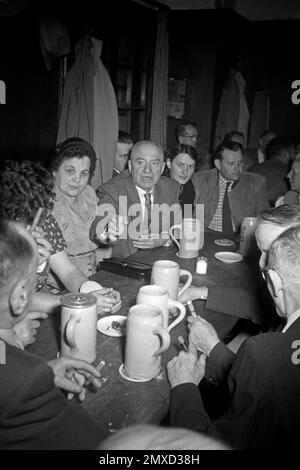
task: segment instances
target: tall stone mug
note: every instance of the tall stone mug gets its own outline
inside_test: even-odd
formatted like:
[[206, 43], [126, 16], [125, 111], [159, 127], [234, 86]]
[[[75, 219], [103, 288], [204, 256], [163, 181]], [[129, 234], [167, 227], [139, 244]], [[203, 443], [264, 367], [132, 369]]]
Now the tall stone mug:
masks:
[[96, 298], [92, 294], [86, 293], [71, 293], [63, 296], [61, 300], [62, 305], [61, 316], [61, 345], [60, 356], [70, 356], [79, 359], [83, 359], [91, 363], [95, 360], [96, 356], [97, 319]]
[[131, 307], [128, 315], [126, 327], [126, 338], [124, 368], [123, 369], [126, 376], [131, 379], [141, 381], [146, 381], [156, 377], [161, 372], [161, 354], [168, 349], [170, 342], [170, 336], [163, 324], [163, 315], [160, 308], [154, 305], [139, 304]]
[[254, 254], [257, 248], [255, 236], [255, 231], [257, 223], [257, 217], [245, 217], [242, 222], [239, 235], [239, 253], [245, 257], [250, 256]]
[[[174, 225], [170, 229], [170, 236], [179, 248], [178, 256], [182, 258], [194, 258], [198, 256], [200, 248], [201, 250], [204, 243], [204, 239], [203, 226], [201, 229], [201, 224], [199, 219], [193, 218], [184, 218], [181, 224]], [[178, 241], [175, 235], [175, 229], [179, 236], [180, 241]]]
[[[158, 285], [164, 287], [167, 291], [171, 300], [177, 301], [179, 296], [191, 285], [192, 281], [192, 274], [188, 270], [180, 269], [179, 265], [175, 262], [170, 260], [159, 260], [153, 263], [151, 278], [151, 284]], [[187, 276], [187, 280], [181, 289], [179, 291], [179, 282], [181, 276]], [[173, 307], [171, 311], [174, 311]]]
[[[186, 310], [183, 304], [175, 300], [170, 299], [167, 291], [164, 287], [156, 285], [147, 285], [140, 288], [137, 297], [137, 304], [141, 304], [154, 305], [160, 308], [163, 315], [163, 324], [165, 328], [169, 331], [175, 327], [179, 323], [183, 320], [185, 316]], [[169, 326], [169, 311], [171, 308], [175, 308], [179, 310], [179, 315]], [[173, 318], [173, 315], [170, 316]]]

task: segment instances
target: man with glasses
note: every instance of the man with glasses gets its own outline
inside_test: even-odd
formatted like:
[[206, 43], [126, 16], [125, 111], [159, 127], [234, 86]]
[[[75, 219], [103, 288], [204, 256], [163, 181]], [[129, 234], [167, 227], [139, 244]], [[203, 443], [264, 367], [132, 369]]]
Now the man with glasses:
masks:
[[[295, 209], [286, 207], [286, 214], [267, 214], [260, 222], [256, 235], [262, 253], [261, 266], [266, 276], [268, 289], [272, 298], [278, 315], [286, 321], [282, 332], [270, 332], [252, 337], [245, 341], [232, 361], [227, 375], [228, 395], [228, 404], [223, 414], [212, 422], [205, 411], [197, 386], [204, 376], [212, 355], [223, 345], [216, 336], [214, 343], [210, 337], [210, 352], [203, 347], [203, 319], [189, 317], [190, 327], [189, 341], [191, 346], [189, 352], [182, 352], [168, 364], [168, 375], [172, 387], [170, 409], [171, 424], [207, 433], [209, 435], [223, 440], [236, 449], [271, 449], [281, 448], [288, 449], [298, 447], [300, 422], [300, 287], [300, 210], [296, 216]], [[290, 221], [290, 226], [298, 220], [298, 224], [285, 230], [284, 221], [289, 211], [295, 222]], [[198, 359], [196, 349], [206, 353]], [[276, 227], [272, 241], [271, 226]], [[268, 251], [267, 265], [264, 254]]]
[[[199, 299], [206, 300], [206, 309], [221, 312], [238, 316], [242, 314], [245, 319], [259, 320], [259, 301], [264, 300], [263, 311], [270, 328], [271, 324], [270, 313], [266, 311], [271, 308], [271, 300], [263, 288], [261, 292], [257, 292], [236, 288], [221, 288], [217, 286], [209, 288], [205, 286], [196, 287], [191, 285], [182, 295], [179, 300], [182, 302]], [[268, 252], [274, 240], [286, 230], [291, 227], [300, 226], [300, 206], [295, 204], [291, 205], [283, 205], [263, 212], [258, 216], [255, 234], [257, 245], [261, 253], [259, 261], [259, 266], [263, 279], [266, 280], [266, 272]], [[226, 372], [230, 369], [233, 360], [235, 356], [233, 352], [228, 349], [225, 344], [220, 342], [219, 338], [213, 326], [202, 318], [198, 328], [198, 339], [202, 351], [206, 354], [209, 359], [207, 363], [207, 376], [211, 382], [218, 383], [222, 381]], [[213, 348], [218, 342], [219, 344], [211, 356]], [[278, 329], [278, 321], [275, 327]]]
[[127, 229], [115, 242], [112, 247], [112, 256], [123, 258], [134, 253], [139, 249], [150, 249], [163, 246], [170, 241], [169, 234], [170, 227], [181, 222], [181, 208], [178, 201], [179, 191], [179, 185], [170, 178], [161, 175], [164, 169], [164, 157], [162, 148], [154, 142], [148, 141], [141, 141], [133, 146], [128, 164], [128, 168], [96, 190], [99, 201], [99, 211], [103, 213], [93, 221], [90, 232], [91, 239], [100, 238], [103, 232], [103, 222], [107, 217], [104, 210], [112, 210], [112, 213], [123, 216], [127, 219]]
[[192, 147], [197, 148], [196, 147], [198, 140], [198, 132], [197, 127], [195, 123], [191, 121], [185, 121], [185, 122], [178, 125], [175, 130], [175, 135], [177, 142], [183, 144], [187, 145], [191, 145]]
[[205, 230], [213, 232], [221, 238], [227, 238], [232, 239], [234, 235], [240, 228], [241, 223], [244, 217], [255, 217], [263, 210], [269, 207], [266, 184], [264, 178], [253, 173], [242, 172], [243, 166], [243, 148], [239, 143], [228, 141], [222, 143], [216, 150], [213, 155], [215, 167], [213, 170], [201, 171], [195, 174], [194, 183], [196, 193], [195, 204], [204, 204], [204, 216]]

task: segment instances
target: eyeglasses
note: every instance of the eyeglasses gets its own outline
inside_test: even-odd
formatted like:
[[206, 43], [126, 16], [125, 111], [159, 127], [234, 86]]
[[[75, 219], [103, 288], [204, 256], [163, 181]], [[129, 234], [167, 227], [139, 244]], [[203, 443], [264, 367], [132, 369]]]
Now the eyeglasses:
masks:
[[199, 141], [198, 140], [198, 136], [196, 135], [187, 135], [184, 134], [180, 136], [191, 140]]
[[266, 268], [262, 269], [261, 267], [260, 271], [263, 279], [267, 282], [268, 273], [268, 269], [270, 268]]
[[260, 268], [260, 271], [263, 279], [267, 282], [268, 280], [269, 274], [269, 270], [271, 270], [276, 271], [278, 275], [282, 278], [281, 274], [280, 273], [276, 268], [275, 266], [268, 266], [265, 268]]

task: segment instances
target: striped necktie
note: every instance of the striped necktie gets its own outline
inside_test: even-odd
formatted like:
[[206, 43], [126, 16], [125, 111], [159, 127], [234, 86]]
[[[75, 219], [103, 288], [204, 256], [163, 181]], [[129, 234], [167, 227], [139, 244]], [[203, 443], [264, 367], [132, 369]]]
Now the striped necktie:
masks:
[[151, 219], [151, 211], [152, 207], [151, 200], [151, 192], [150, 194], [149, 192], [144, 194], [145, 200], [145, 206], [144, 223], [144, 227], [148, 232], [150, 231]]

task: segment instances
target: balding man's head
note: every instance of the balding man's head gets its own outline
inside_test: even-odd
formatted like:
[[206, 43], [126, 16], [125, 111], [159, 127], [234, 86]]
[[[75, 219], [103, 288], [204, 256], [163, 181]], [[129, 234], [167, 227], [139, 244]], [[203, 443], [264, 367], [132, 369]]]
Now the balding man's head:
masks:
[[266, 265], [268, 252], [274, 240], [283, 232], [288, 228], [294, 226], [300, 226], [300, 206], [297, 204], [285, 204], [268, 210], [262, 213], [258, 218], [255, 233], [257, 244], [261, 252], [261, 255], [259, 263], [262, 270]]
[[134, 184], [147, 192], [151, 190], [155, 184], [157, 184], [164, 168], [163, 159], [164, 161], [163, 149], [156, 143], [149, 141], [141, 141], [133, 146], [130, 159], [128, 163], [129, 172], [131, 173]]
[[158, 426], [144, 425], [136, 425], [122, 430], [104, 440], [100, 445], [98, 449], [105, 450], [226, 450], [230, 449], [226, 445], [215, 439], [202, 434], [179, 428], [166, 428]]
[[[0, 219], [0, 294], [1, 300], [0, 323], [1, 321], [1, 313], [8, 309], [7, 303], [9, 303], [10, 311], [13, 316], [18, 316], [23, 314], [31, 300], [36, 282], [36, 273], [38, 262], [38, 257], [36, 245], [34, 240], [24, 226], [16, 222]], [[16, 323], [19, 318], [15, 318]]]
[[300, 305], [299, 287], [300, 277], [300, 226], [289, 228], [280, 234], [273, 243], [268, 253], [267, 280], [269, 290], [275, 304], [278, 315], [288, 319], [293, 313], [299, 309]]

